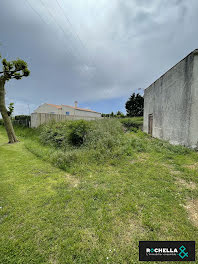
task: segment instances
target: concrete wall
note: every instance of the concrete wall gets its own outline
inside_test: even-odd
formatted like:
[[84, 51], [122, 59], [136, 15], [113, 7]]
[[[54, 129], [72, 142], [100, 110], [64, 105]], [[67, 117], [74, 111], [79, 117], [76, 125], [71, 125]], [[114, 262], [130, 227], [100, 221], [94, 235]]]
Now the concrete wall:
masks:
[[190, 127], [189, 134], [189, 145], [193, 148], [198, 148], [198, 50], [194, 51], [194, 56], [193, 73], [191, 91], [192, 95], [191, 108]]
[[94, 120], [102, 118], [103, 117], [98, 117], [80, 116], [56, 114], [38, 113], [32, 113], [31, 116], [31, 127], [34, 128], [35, 128], [45, 123], [47, 123], [53, 120], [57, 121], [74, 120], [78, 120], [83, 119], [81, 120], [86, 120], [91, 121], [89, 120]]
[[197, 136], [195, 132], [198, 128], [196, 119], [194, 115], [194, 110], [197, 114], [198, 98], [197, 85], [198, 81], [197, 77], [198, 63], [196, 51], [194, 51], [168, 71], [145, 90], [144, 99], [144, 123], [143, 130], [148, 133], [148, 115], [153, 113], [153, 136], [159, 138], [167, 140], [174, 144], [180, 144], [193, 147], [197, 144]]

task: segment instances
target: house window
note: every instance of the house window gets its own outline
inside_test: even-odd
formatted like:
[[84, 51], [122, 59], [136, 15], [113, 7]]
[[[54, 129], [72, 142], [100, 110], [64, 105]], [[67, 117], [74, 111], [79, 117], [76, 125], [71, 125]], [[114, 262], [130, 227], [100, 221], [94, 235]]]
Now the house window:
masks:
[[69, 115], [70, 113], [71, 112], [66, 112], [66, 115]]

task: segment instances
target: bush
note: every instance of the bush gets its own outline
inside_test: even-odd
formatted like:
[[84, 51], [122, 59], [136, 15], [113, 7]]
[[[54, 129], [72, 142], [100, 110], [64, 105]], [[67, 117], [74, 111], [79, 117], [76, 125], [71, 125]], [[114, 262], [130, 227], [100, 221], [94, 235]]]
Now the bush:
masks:
[[127, 130], [136, 132], [137, 130], [142, 128], [143, 124], [143, 117], [139, 117], [135, 118], [125, 118], [120, 120], [120, 121]]
[[40, 129], [41, 131], [40, 136], [41, 142], [44, 144], [48, 144], [57, 147], [67, 148], [72, 147], [77, 147], [81, 146], [84, 142], [88, 131], [90, 126], [90, 122], [83, 120], [78, 120], [76, 121], [70, 121], [60, 122], [58, 123], [52, 122], [46, 125], [43, 125]]
[[83, 120], [79, 120], [77, 121], [73, 121], [73, 122], [69, 124], [68, 129], [69, 127], [68, 139], [70, 144], [74, 146], [80, 146], [84, 143], [88, 132], [90, 128], [90, 123], [87, 121]]
[[104, 120], [90, 121], [81, 120], [73, 121], [67, 121], [58, 123], [52, 122], [49, 124], [41, 126], [40, 138], [42, 143], [51, 145], [57, 147], [66, 149], [67, 148], [84, 146], [93, 149], [99, 149], [102, 151], [107, 151], [112, 148], [119, 145], [122, 140], [123, 130], [121, 123], [117, 120], [113, 119], [108, 120]]
[[80, 161], [80, 155], [86, 155], [85, 159], [90, 160], [94, 162], [105, 162], [105, 160], [122, 155], [124, 151], [124, 132], [122, 124], [116, 119], [101, 119], [103, 120], [91, 121], [78, 120], [76, 121], [66, 121], [57, 123], [53, 122], [44, 125], [39, 128], [40, 138], [41, 142], [46, 145], [54, 147], [59, 149], [63, 152], [53, 155], [53, 164], [57, 159], [57, 164], [62, 167], [67, 166], [63, 164], [65, 164], [69, 167], [71, 162]]
[[85, 143], [85, 145], [89, 147], [89, 148], [105, 150], [106, 151], [110, 150], [115, 147], [120, 145], [122, 140], [122, 137], [124, 132], [121, 124], [118, 120], [114, 119], [102, 119], [104, 120], [93, 121], [92, 124], [91, 129], [88, 131]]
[[42, 143], [46, 145], [50, 145], [55, 147], [59, 147], [63, 146], [63, 142], [68, 145], [67, 142], [68, 124], [69, 123], [55, 123], [53, 121], [46, 125], [43, 125], [39, 128], [40, 132], [40, 139]]
[[12, 124], [15, 126], [19, 126], [28, 127], [30, 126], [31, 116], [27, 115], [17, 115], [19, 116], [15, 116], [12, 120]]
[[16, 115], [14, 119], [17, 120], [21, 120], [19, 121], [26, 120], [30, 121], [31, 120], [31, 116], [29, 115], [17, 115], [17, 117]]
[[[72, 121], [67, 121], [56, 123], [54, 121], [48, 124], [43, 125], [35, 130], [27, 128], [25, 129], [17, 128], [16, 133], [22, 137], [27, 137], [25, 146], [32, 152], [43, 159], [52, 162], [54, 165], [71, 173], [77, 173], [82, 175], [88, 171], [88, 167], [93, 168], [102, 164], [106, 164], [115, 165], [119, 162], [128, 160], [139, 152], [152, 152], [161, 153], [163, 158], [167, 160], [173, 158], [178, 154], [186, 154], [191, 151], [181, 146], [173, 146], [165, 141], [154, 139], [135, 127], [129, 125], [129, 129], [136, 130], [136, 133], [124, 133], [123, 126], [119, 119], [113, 118], [115, 119], [104, 119], [93, 121], [86, 121], [82, 120]], [[39, 143], [43, 142], [46, 146]]]

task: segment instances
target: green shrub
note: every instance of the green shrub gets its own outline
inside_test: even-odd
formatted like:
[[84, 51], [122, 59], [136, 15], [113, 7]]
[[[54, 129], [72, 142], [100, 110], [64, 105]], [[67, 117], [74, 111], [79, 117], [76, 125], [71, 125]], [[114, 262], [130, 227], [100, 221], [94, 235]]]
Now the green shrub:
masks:
[[114, 119], [102, 119], [104, 120], [93, 121], [89, 130], [87, 133], [87, 136], [84, 144], [90, 148], [97, 149], [108, 151], [121, 144], [122, 140], [122, 137], [124, 133], [121, 123], [118, 120]]
[[64, 122], [56, 123], [52, 121], [52, 122], [49, 123], [41, 126], [39, 129], [40, 129], [40, 139], [43, 144], [50, 145], [56, 147], [62, 147], [63, 143], [67, 144], [67, 140], [68, 136], [67, 137], [68, 131], [68, 122]]
[[84, 142], [87, 134], [87, 132], [90, 126], [90, 122], [83, 120], [78, 120], [76, 121], [68, 121], [56, 123], [54, 122], [50, 122], [49, 124], [43, 125], [40, 129], [40, 138], [42, 143], [57, 147], [66, 149], [70, 147], [77, 147], [81, 146]]
[[27, 115], [17, 115], [19, 116], [14, 116], [16, 117], [12, 118], [12, 124], [15, 126], [29, 127], [30, 126], [31, 116]]
[[120, 120], [120, 121], [127, 130], [136, 132], [137, 130], [142, 128], [143, 124], [143, 118], [141, 117], [137, 118], [139, 117], [135, 118], [125, 118]]
[[[116, 119], [101, 119], [103, 120], [89, 121], [80, 120], [74, 121], [66, 121], [57, 123], [53, 122], [44, 125], [39, 128], [39, 137], [41, 142], [46, 145], [55, 149], [54, 153], [50, 157], [51, 162], [60, 168], [65, 169], [71, 167], [71, 163], [74, 166], [83, 160], [83, 164], [87, 161], [97, 163], [105, 162], [111, 159], [117, 158], [125, 155], [126, 149], [126, 143], [124, 139], [124, 132], [122, 124]], [[129, 150], [126, 152], [129, 153]]]
[[69, 124], [68, 129], [69, 127], [68, 139], [70, 144], [74, 146], [81, 146], [84, 142], [86, 138], [88, 132], [90, 128], [90, 123], [87, 121], [83, 120], [79, 120], [77, 121], [73, 121], [73, 122]]
[[114, 119], [107, 120], [103, 120], [91, 121], [80, 120], [74, 121], [67, 121], [58, 123], [52, 122], [48, 124], [44, 125], [40, 128], [40, 138], [42, 143], [46, 144], [60, 148], [66, 149], [74, 147], [78, 147], [83, 146], [93, 149], [99, 149], [104, 152], [117, 146], [121, 143], [123, 133], [123, 129], [121, 124], [118, 120]]
[[31, 120], [31, 116], [29, 115], [18, 115], [13, 118], [16, 120], [26, 120], [30, 121]]
[[181, 146], [171, 146], [168, 142], [156, 139], [155, 139], [133, 126], [129, 126], [129, 130], [135, 130], [135, 133], [123, 133], [125, 132], [121, 121], [115, 118], [113, 119], [104, 119], [92, 121], [85, 121], [81, 120], [75, 121], [53, 122], [43, 125], [35, 130], [27, 128], [16, 128], [17, 136], [26, 138], [25, 145], [34, 154], [54, 164], [54, 165], [71, 173], [77, 173], [82, 175], [87, 172], [89, 168], [103, 164], [115, 165], [119, 162], [123, 161], [124, 162], [134, 156], [139, 152], [153, 152], [162, 154], [162, 158], [166, 160], [174, 158], [178, 154], [186, 154], [192, 150], [190, 150]]

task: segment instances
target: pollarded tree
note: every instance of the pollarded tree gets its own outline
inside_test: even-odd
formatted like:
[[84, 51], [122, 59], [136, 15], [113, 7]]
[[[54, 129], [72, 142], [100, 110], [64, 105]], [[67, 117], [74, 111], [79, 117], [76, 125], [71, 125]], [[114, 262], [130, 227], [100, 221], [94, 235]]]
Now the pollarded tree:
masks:
[[27, 63], [20, 59], [13, 61], [8, 62], [5, 58], [2, 62], [3, 67], [1, 72], [0, 70], [0, 112], [2, 116], [7, 134], [8, 135], [9, 143], [14, 143], [18, 141], [15, 134], [9, 115], [9, 111], [6, 109], [5, 100], [5, 83], [12, 79], [20, 80], [22, 77], [26, 77], [30, 75], [30, 71], [28, 69]]

